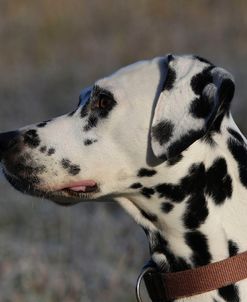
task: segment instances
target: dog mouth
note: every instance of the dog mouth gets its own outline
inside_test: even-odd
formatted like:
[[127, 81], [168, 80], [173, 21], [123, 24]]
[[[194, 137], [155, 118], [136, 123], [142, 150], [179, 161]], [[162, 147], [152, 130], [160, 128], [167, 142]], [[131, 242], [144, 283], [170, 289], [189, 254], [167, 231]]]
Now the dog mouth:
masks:
[[99, 185], [95, 181], [91, 180], [86, 180], [78, 182], [66, 184], [61, 187], [47, 190], [44, 188], [39, 188], [32, 184], [31, 184], [29, 180], [21, 179], [14, 177], [10, 175], [3, 169], [3, 173], [8, 181], [14, 188], [23, 193], [38, 197], [45, 198], [51, 200], [56, 203], [60, 205], [68, 206], [69, 205], [73, 205], [83, 200], [87, 200], [92, 199], [94, 194], [99, 192]]
[[62, 191], [71, 194], [85, 194], [96, 193], [98, 190], [98, 186], [96, 182], [92, 180], [84, 180], [79, 182], [78, 182], [67, 185], [59, 190], [57, 191]]

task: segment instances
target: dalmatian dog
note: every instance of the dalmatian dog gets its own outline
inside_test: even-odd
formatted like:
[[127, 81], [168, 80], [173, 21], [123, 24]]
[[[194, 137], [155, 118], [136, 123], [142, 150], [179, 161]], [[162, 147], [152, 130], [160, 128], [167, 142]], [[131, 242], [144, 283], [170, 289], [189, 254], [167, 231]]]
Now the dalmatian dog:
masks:
[[[71, 113], [40, 123], [9, 132], [0, 134], [0, 146], [3, 171], [9, 183], [22, 192], [52, 200], [62, 205], [72, 205], [84, 200], [99, 200], [103, 198], [113, 198], [143, 227], [149, 241], [151, 257], [161, 271], [175, 272], [205, 265], [222, 260], [247, 250], [247, 160], [246, 140], [234, 122], [229, 111], [234, 92], [234, 82], [231, 74], [200, 57], [191, 55], [180, 56], [170, 55], [139, 62], [121, 69], [108, 77], [103, 78], [81, 92], [78, 106]], [[242, 281], [225, 287], [185, 299], [180, 299], [175, 301], [208, 302], [238, 302], [247, 300], [247, 280]]]

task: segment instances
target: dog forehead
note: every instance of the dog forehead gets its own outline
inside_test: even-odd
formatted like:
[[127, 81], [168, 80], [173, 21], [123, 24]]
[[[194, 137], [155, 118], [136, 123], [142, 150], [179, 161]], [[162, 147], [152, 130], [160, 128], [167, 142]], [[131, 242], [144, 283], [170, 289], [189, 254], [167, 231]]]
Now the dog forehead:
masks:
[[161, 64], [166, 60], [165, 57], [158, 57], [151, 60], [146, 60], [140, 61], [130, 65], [124, 67], [118, 70], [109, 76], [98, 80], [95, 84], [96, 85], [112, 92], [115, 97], [119, 97], [128, 95], [133, 96], [143, 95], [147, 93], [151, 92], [157, 89], [157, 85], [164, 74], [164, 66], [162, 71], [161, 68]]

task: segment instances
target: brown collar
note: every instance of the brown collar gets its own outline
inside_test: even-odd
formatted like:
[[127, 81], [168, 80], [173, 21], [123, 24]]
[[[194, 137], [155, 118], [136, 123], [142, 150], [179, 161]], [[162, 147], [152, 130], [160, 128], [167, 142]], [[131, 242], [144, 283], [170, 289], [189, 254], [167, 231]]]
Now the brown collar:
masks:
[[176, 299], [189, 297], [217, 289], [231, 284], [247, 278], [247, 251], [242, 253], [220, 261], [196, 268], [178, 272], [170, 273], [162, 273], [152, 266], [148, 265], [143, 271], [138, 280], [137, 287], [137, 297], [138, 301], [141, 301], [140, 294], [140, 284], [142, 277], [144, 280], [150, 297], [153, 302], [168, 302]]

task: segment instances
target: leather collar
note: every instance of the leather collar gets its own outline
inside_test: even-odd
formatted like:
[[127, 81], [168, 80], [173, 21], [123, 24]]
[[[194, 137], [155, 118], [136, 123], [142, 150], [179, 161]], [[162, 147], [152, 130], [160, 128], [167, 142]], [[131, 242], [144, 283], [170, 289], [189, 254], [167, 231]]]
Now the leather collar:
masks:
[[136, 291], [137, 295], [137, 300], [141, 302], [140, 289], [140, 284], [143, 278], [150, 298], [154, 302], [169, 302], [173, 300], [190, 297], [214, 290], [237, 282], [247, 278], [247, 251], [226, 259], [203, 266], [183, 271], [170, 273], [159, 272], [151, 260], [144, 268], [138, 279]]

